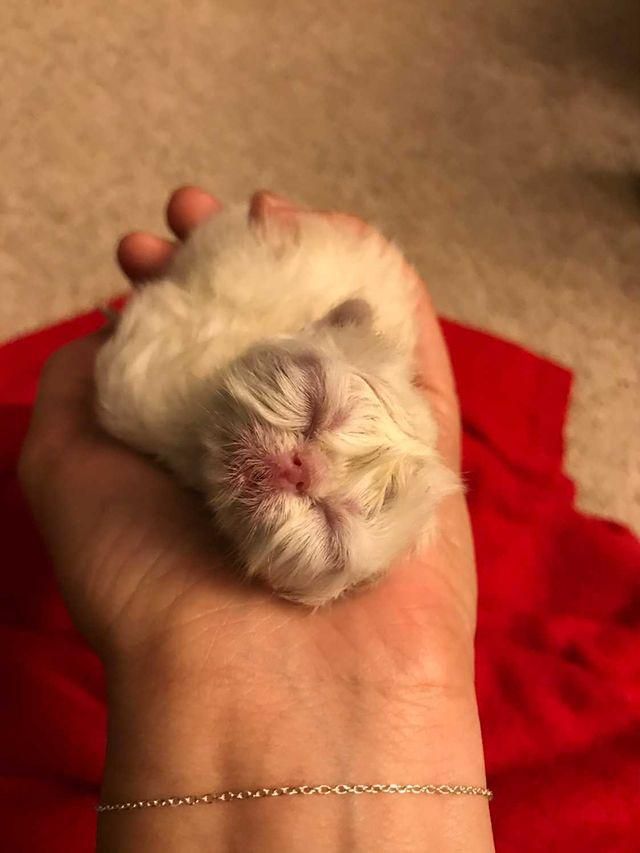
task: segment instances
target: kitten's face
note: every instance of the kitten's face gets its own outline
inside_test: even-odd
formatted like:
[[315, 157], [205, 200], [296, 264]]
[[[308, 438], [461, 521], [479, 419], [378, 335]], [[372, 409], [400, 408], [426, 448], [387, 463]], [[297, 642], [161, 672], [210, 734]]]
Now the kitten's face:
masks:
[[[435, 433], [428, 409], [400, 366], [394, 368], [389, 348], [355, 326], [317, 330], [254, 347], [225, 370], [210, 405], [205, 431], [205, 476], [207, 492], [221, 530], [236, 548], [249, 574], [260, 576], [283, 595], [308, 604], [319, 604], [340, 594], [346, 587], [387, 567], [390, 561], [409, 546], [441, 494], [438, 476], [442, 469], [433, 449]], [[359, 353], [356, 364], [349, 353]]]

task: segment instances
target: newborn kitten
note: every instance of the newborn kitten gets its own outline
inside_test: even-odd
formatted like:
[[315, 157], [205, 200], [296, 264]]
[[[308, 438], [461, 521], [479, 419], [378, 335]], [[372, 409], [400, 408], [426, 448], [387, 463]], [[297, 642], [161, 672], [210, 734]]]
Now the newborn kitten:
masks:
[[414, 386], [415, 290], [400, 252], [373, 233], [358, 234], [333, 221], [305, 213], [294, 220], [274, 213], [255, 221], [244, 208], [232, 208], [200, 226], [180, 251], [166, 278], [133, 294], [112, 337], [99, 353], [96, 372], [98, 416], [105, 429], [131, 446], [156, 457], [207, 498], [216, 528], [231, 545], [245, 574], [261, 578], [283, 596], [310, 605], [322, 604], [354, 585], [372, 579], [434, 527], [434, 511], [441, 498], [457, 488], [457, 479], [445, 468], [436, 451], [436, 425], [424, 396]]

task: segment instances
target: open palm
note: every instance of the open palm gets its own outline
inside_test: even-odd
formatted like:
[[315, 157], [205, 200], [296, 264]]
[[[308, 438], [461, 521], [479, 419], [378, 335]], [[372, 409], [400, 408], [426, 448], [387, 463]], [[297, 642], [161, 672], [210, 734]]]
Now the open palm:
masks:
[[[20, 468], [23, 484], [56, 566], [58, 578], [72, 617], [107, 664], [148, 649], [179, 649], [203, 666], [241, 687], [257, 671], [313, 687], [330, 679], [384, 685], [390, 689], [423, 684], [452, 688], [470, 682], [475, 618], [475, 573], [469, 524], [463, 496], [450, 497], [441, 510], [440, 536], [423, 556], [406, 560], [378, 585], [355, 592], [316, 612], [280, 600], [263, 587], [243, 583], [215, 556], [210, 521], [197, 496], [181, 488], [168, 472], [104, 434], [93, 417], [93, 371], [95, 355], [109, 330], [75, 342], [54, 355], [43, 374], [39, 396]], [[420, 287], [421, 339], [418, 356], [421, 383], [440, 422], [441, 453], [452, 468], [459, 468], [459, 416], [450, 365], [440, 330], [424, 288]], [[205, 217], [215, 215], [221, 203], [199, 190], [188, 188], [174, 193], [168, 207], [168, 221], [179, 241], [174, 243], [144, 234], [129, 235], [119, 246], [120, 264], [135, 284], [159, 276], [189, 230]], [[257, 193], [251, 201], [251, 216], [310, 215], [269, 194]], [[344, 216], [345, 228], [355, 221]]]

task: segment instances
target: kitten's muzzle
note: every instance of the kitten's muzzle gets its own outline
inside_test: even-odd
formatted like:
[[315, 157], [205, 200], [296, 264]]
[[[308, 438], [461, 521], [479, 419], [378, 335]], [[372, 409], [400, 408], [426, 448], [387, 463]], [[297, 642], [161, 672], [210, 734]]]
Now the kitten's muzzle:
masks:
[[265, 460], [266, 467], [269, 472], [268, 481], [270, 486], [277, 490], [307, 496], [313, 496], [318, 490], [325, 478], [327, 467], [327, 460], [320, 451], [310, 445], [306, 445], [293, 450], [269, 455]]

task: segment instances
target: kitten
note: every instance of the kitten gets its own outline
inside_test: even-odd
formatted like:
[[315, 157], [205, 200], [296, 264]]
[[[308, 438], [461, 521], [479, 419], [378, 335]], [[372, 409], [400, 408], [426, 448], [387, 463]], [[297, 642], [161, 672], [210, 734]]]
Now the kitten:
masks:
[[415, 289], [399, 251], [372, 233], [358, 234], [329, 219], [304, 214], [293, 221], [275, 213], [257, 220], [238, 206], [216, 216], [196, 229], [179, 253], [166, 278], [133, 294], [113, 334], [98, 356], [96, 372], [98, 417], [107, 431], [132, 446], [159, 459], [185, 483], [205, 495], [216, 528], [231, 546], [243, 573], [263, 579], [282, 596], [310, 605], [324, 604], [352, 586], [379, 576], [394, 560], [434, 528], [434, 511], [443, 496], [457, 489], [457, 480], [436, 454], [436, 425], [424, 396], [414, 387]]

